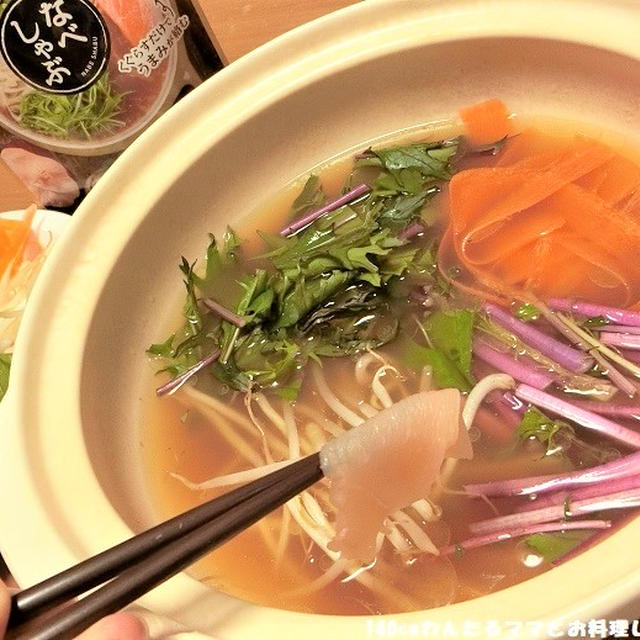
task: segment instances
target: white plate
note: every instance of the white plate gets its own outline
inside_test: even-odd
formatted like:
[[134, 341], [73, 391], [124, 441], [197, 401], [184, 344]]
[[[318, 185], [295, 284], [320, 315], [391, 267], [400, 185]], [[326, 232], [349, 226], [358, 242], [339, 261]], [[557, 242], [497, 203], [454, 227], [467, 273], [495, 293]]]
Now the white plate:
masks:
[[[72, 218], [68, 215], [57, 211], [49, 210], [37, 210], [33, 219], [31, 228], [36, 234], [41, 245], [48, 246], [50, 242], [55, 242], [62, 234], [69, 224]], [[0, 212], [0, 218], [4, 219], [21, 220], [24, 216], [24, 210], [13, 210], [11, 211]]]
[[[59, 237], [67, 227], [71, 220], [71, 216], [58, 211], [41, 209], [36, 212], [32, 224], [32, 229], [37, 233], [39, 242], [45, 244], [49, 241], [50, 237], [54, 241]], [[0, 218], [18, 220], [24, 218], [24, 210], [15, 210], [11, 211], [0, 212]]]

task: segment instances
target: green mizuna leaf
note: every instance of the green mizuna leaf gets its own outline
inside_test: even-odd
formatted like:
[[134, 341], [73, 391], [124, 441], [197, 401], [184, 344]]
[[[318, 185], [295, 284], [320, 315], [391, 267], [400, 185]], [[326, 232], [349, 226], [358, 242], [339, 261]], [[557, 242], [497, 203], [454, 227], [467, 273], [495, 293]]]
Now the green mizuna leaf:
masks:
[[528, 303], [525, 303], [517, 308], [514, 315], [521, 320], [525, 322], [529, 322], [537, 320], [540, 316], [540, 310], [532, 304]]
[[[210, 241], [206, 253], [206, 264], [204, 276], [199, 276], [195, 271], [195, 263], [192, 265], [190, 278], [196, 288], [208, 295], [213, 290], [216, 282], [222, 275], [229, 266], [237, 260], [240, 242], [234, 231], [229, 226], [224, 235], [224, 241], [221, 251], [213, 234], [209, 234]], [[183, 263], [182, 271], [186, 275]]]
[[127, 93], [117, 92], [108, 72], [104, 72], [99, 79], [86, 90], [74, 95], [64, 95], [38, 91], [25, 93], [18, 105], [18, 120], [22, 126], [47, 135], [60, 138], [80, 138], [90, 140], [93, 136], [111, 133], [125, 126], [125, 121], [121, 118], [123, 103]]
[[270, 335], [257, 326], [251, 333], [240, 339], [234, 353], [234, 361], [236, 366], [250, 380], [252, 385], [266, 386], [284, 378], [295, 370], [300, 353], [300, 349], [297, 344], [284, 338]]
[[298, 378], [291, 383], [283, 386], [279, 386], [275, 391], [276, 395], [277, 395], [287, 402], [292, 403], [296, 401], [298, 397], [301, 387], [302, 383], [302, 379]]
[[524, 543], [532, 550], [544, 558], [547, 562], [552, 563], [568, 553], [588, 539], [592, 534], [587, 531], [566, 531], [562, 532], [540, 533], [534, 534], [525, 538]]
[[380, 262], [379, 272], [388, 280], [391, 276], [400, 277], [410, 269], [415, 262], [420, 250], [417, 246], [408, 244], [395, 249], [386, 255]]
[[408, 196], [397, 196], [381, 214], [379, 219], [381, 224], [396, 230], [404, 228], [413, 219], [419, 217], [422, 208], [427, 201], [436, 191], [432, 191], [426, 190], [416, 195]]
[[545, 446], [548, 452], [554, 451], [555, 447], [554, 439], [560, 431], [571, 428], [568, 424], [560, 420], [553, 420], [547, 416], [535, 407], [528, 407], [523, 416], [517, 431], [519, 437], [524, 440], [532, 438], [536, 439]]
[[186, 320], [189, 331], [192, 335], [196, 333], [200, 330], [202, 322], [201, 315], [198, 306], [198, 302], [196, 290], [196, 277], [194, 273], [195, 262], [191, 265], [183, 256], [180, 268], [184, 276], [184, 283], [187, 293], [187, 297], [183, 307], [183, 314]]
[[406, 366], [415, 371], [418, 372], [427, 366], [431, 367], [435, 381], [439, 388], [456, 388], [462, 391], [469, 391], [472, 386], [465, 376], [451, 359], [446, 356], [443, 352], [435, 348], [418, 345], [415, 341], [407, 339], [404, 344], [401, 354], [402, 360]]
[[595, 316], [587, 319], [580, 325], [586, 329], [599, 329], [607, 326], [611, 323], [606, 317], [602, 316]]
[[384, 197], [395, 196], [403, 194], [408, 195], [418, 195], [424, 190], [424, 181], [422, 173], [417, 168], [411, 168], [394, 171], [382, 172], [377, 178], [374, 184], [373, 197]]
[[410, 339], [406, 339], [402, 349], [402, 359], [407, 366], [416, 371], [420, 371], [426, 366], [431, 366], [435, 381], [440, 388], [453, 387], [467, 392], [472, 388], [474, 381], [471, 371], [471, 344], [475, 313], [468, 310], [456, 310], [454, 311], [435, 311], [423, 324], [431, 346], [424, 347]]
[[615, 448], [592, 444], [580, 438], [573, 427], [564, 421], [550, 418], [534, 407], [529, 407], [525, 412], [517, 431], [518, 436], [523, 440], [534, 438], [540, 442], [546, 449], [545, 455], [559, 455], [566, 456], [578, 464], [586, 466], [594, 466], [609, 461], [618, 455]]
[[147, 353], [150, 355], [156, 356], [164, 358], [171, 358], [174, 353], [173, 343], [175, 339], [175, 332], [163, 343], [153, 344], [147, 349]]
[[10, 371], [11, 362], [12, 358], [11, 354], [0, 354], [0, 401], [4, 397], [7, 391], [9, 383]]
[[243, 290], [243, 294], [235, 310], [238, 315], [243, 316], [251, 316], [254, 318], [264, 318], [269, 317], [275, 294], [271, 284], [271, 278], [265, 269], [259, 269], [244, 282], [239, 283]]
[[419, 143], [373, 150], [381, 165], [390, 172], [408, 169], [417, 169], [422, 176], [442, 180], [448, 180], [451, 176], [450, 162], [458, 151], [458, 140], [448, 142], [438, 143]]
[[475, 312], [463, 309], [451, 311], [437, 311], [430, 316], [425, 323], [424, 327], [434, 348], [446, 355], [456, 366], [470, 384], [475, 384], [471, 372], [472, 342], [472, 336], [475, 319]]
[[326, 198], [318, 175], [311, 174], [307, 180], [302, 190], [293, 203], [291, 209], [291, 214], [298, 216], [302, 215], [320, 207], [324, 202]]
[[[286, 237], [261, 233], [267, 252], [253, 259], [243, 258], [239, 239], [230, 228], [219, 245], [211, 235], [204, 273], [183, 258], [181, 267], [187, 294], [183, 309], [184, 325], [174, 336], [149, 348], [149, 355], [164, 359], [165, 370], [176, 376], [217, 348], [221, 351], [218, 361], [209, 368], [220, 383], [241, 391], [267, 387], [280, 391], [282, 397], [293, 399], [297, 395], [304, 366], [309, 358], [349, 356], [393, 341], [401, 330], [396, 308], [416, 304], [410, 293], [417, 287], [428, 285], [438, 295], [435, 248], [427, 245], [425, 232], [408, 239], [402, 234], [410, 224], [419, 221], [423, 230], [437, 220], [431, 215], [422, 218], [425, 207], [451, 173], [451, 161], [457, 150], [457, 141], [439, 143], [418, 143], [375, 150], [365, 155], [361, 163], [378, 168], [377, 178], [367, 169], [368, 183], [373, 181], [372, 190], [354, 202], [320, 216], [298, 232]], [[473, 381], [470, 372], [470, 333], [474, 318], [467, 312], [447, 312], [455, 315], [432, 316], [425, 327], [432, 343], [415, 351], [421, 362], [432, 364], [438, 384], [468, 389]], [[297, 217], [320, 207], [328, 200], [319, 178], [311, 174], [292, 205], [289, 217]], [[209, 297], [218, 304], [214, 311], [201, 300]], [[361, 179], [355, 170], [346, 182]]]
[[326, 276], [320, 276], [308, 281], [304, 279], [299, 280], [290, 292], [284, 297], [280, 315], [274, 326], [278, 328], [290, 327], [306, 316], [309, 312], [340, 290], [354, 278], [350, 272], [342, 271], [334, 271]]
[[357, 211], [348, 207], [343, 207], [319, 219], [297, 235], [287, 239], [289, 241], [266, 256], [271, 259], [276, 269], [285, 271], [296, 270], [303, 276], [305, 267], [315, 258], [339, 255], [339, 251], [360, 246], [367, 246], [370, 242], [370, 238], [378, 229], [375, 212], [368, 207]]

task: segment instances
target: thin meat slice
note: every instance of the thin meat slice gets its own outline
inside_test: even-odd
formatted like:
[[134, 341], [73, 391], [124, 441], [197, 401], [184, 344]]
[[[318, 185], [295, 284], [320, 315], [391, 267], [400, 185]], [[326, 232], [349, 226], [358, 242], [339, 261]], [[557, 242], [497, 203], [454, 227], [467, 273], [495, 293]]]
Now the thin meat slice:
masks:
[[34, 152], [17, 146], [4, 148], [0, 153], [0, 157], [9, 167], [38, 198], [40, 205], [45, 206], [63, 207], [71, 205], [79, 196], [79, 186], [61, 163], [45, 151]]
[[457, 389], [417, 393], [404, 399], [326, 445], [321, 452], [321, 463], [325, 476], [331, 480], [331, 499], [337, 511], [336, 522], [336, 536], [331, 546], [345, 558], [368, 563], [375, 555], [376, 538], [386, 516], [428, 495], [446, 457], [472, 458], [472, 449], [470, 441], [461, 420], [461, 396]]

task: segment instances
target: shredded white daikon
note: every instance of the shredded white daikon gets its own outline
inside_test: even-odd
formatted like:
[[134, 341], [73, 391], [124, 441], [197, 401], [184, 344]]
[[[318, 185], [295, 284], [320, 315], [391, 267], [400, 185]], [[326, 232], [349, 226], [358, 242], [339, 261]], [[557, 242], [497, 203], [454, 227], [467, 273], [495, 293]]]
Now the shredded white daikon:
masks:
[[11, 274], [14, 261], [9, 264], [0, 278], [0, 353], [7, 353], [12, 352], [21, 318], [25, 308], [27, 300], [49, 250], [45, 249], [32, 259], [23, 261], [15, 273]]

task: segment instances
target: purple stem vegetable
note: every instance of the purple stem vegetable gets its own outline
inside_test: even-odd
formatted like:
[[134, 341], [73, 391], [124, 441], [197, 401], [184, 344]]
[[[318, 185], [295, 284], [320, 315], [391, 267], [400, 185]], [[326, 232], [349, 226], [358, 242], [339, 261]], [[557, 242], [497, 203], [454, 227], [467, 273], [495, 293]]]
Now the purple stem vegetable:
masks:
[[425, 229], [423, 225], [419, 223], [415, 222], [402, 231], [399, 235], [399, 239], [408, 240], [425, 231]]
[[544, 333], [532, 325], [515, 318], [499, 306], [486, 302], [481, 306], [485, 313], [495, 322], [520, 338], [526, 343], [550, 358], [565, 368], [577, 373], [583, 373], [592, 367], [593, 359], [587, 354], [564, 343]]
[[608, 521], [600, 520], [582, 520], [584, 521], [566, 522], [563, 521], [525, 526], [508, 529], [487, 535], [474, 537], [457, 544], [448, 546], [440, 549], [440, 555], [449, 555], [455, 553], [463, 552], [466, 550], [515, 538], [527, 536], [539, 533], [570, 530], [605, 529], [609, 528], [612, 524]]
[[627, 404], [616, 404], [608, 402], [572, 400], [572, 404], [577, 407], [595, 413], [607, 416], [630, 419], [640, 420], [640, 406]]
[[601, 530], [588, 538], [560, 557], [552, 561], [553, 566], [558, 566], [574, 558], [603, 541], [608, 537], [621, 529], [637, 517], [634, 513], [628, 514], [624, 517], [619, 519], [607, 530]]
[[246, 320], [214, 300], [209, 298], [207, 298], [202, 300], [204, 305], [223, 319], [240, 328], [243, 328], [246, 324]]
[[192, 377], [200, 371], [214, 362], [219, 358], [220, 354], [219, 349], [215, 349], [210, 355], [194, 365], [178, 376], [172, 379], [167, 383], [156, 390], [157, 396], [161, 396], [174, 393]]
[[640, 351], [628, 350], [620, 349], [620, 354], [621, 352], [622, 357], [635, 364], [640, 364]]
[[513, 410], [523, 415], [526, 410], [526, 403], [524, 403], [511, 392], [511, 391], [507, 391], [502, 394], [505, 401], [511, 408]]
[[591, 330], [595, 331], [609, 333], [624, 333], [632, 335], [640, 335], [640, 326], [616, 325], [610, 324], [603, 326], [599, 327], [595, 327]]
[[634, 335], [607, 331], [600, 334], [599, 338], [602, 343], [612, 346], [633, 350], [640, 350], [640, 335]]
[[640, 433], [634, 431], [597, 414], [578, 407], [566, 401], [551, 395], [529, 385], [523, 384], [517, 386], [514, 393], [519, 398], [536, 406], [568, 419], [588, 429], [593, 430], [635, 449], [640, 449]]
[[519, 512], [524, 512], [561, 504], [565, 504], [567, 500], [575, 501], [602, 496], [632, 489], [640, 490], [640, 474], [626, 477], [603, 481], [597, 484], [585, 486], [575, 489], [570, 492], [565, 491], [561, 491], [549, 494], [527, 502], [515, 508], [514, 511]]
[[359, 185], [340, 197], [324, 205], [320, 208], [312, 212], [293, 222], [281, 231], [280, 235], [285, 236], [289, 236], [322, 216], [356, 200], [371, 190], [369, 186], [363, 183]]
[[584, 341], [582, 337], [576, 333], [574, 329], [566, 324], [563, 320], [553, 313], [547, 305], [537, 300], [536, 304], [547, 321], [572, 343], [580, 349], [590, 354], [605, 373], [612, 383], [630, 397], [634, 396], [637, 390], [635, 385], [630, 381], [600, 353], [591, 345]]
[[502, 393], [498, 390], [494, 390], [485, 397], [485, 403], [494, 411], [495, 411], [510, 429], [512, 433], [515, 433], [521, 421], [525, 409], [524, 405], [517, 406], [512, 403], [510, 398], [507, 398], [507, 393]]
[[578, 486], [590, 485], [609, 480], [637, 475], [640, 475], [640, 452], [636, 452], [610, 462], [587, 469], [555, 474], [484, 483], [470, 484], [464, 486], [465, 491], [470, 495], [495, 497], [504, 496], [521, 496], [545, 493]]
[[601, 316], [613, 323], [640, 327], [640, 312], [606, 306], [585, 302], [564, 299], [552, 298], [546, 302], [550, 308], [555, 310], [583, 315], [589, 317], [594, 317]]
[[412, 300], [425, 307], [429, 307], [433, 306], [433, 297], [431, 294], [431, 288], [427, 285], [423, 285], [421, 286], [417, 286], [412, 288], [409, 294]]
[[636, 395], [637, 391], [636, 385], [631, 381], [615, 367], [610, 362], [606, 360], [604, 356], [596, 351], [593, 351], [593, 357], [601, 369], [613, 384], [626, 394], [630, 398]]
[[640, 506], [640, 491], [636, 488], [581, 500], [571, 501], [567, 504], [562, 504], [488, 519], [471, 523], [468, 528], [472, 533], [480, 535], [498, 532], [505, 529], [527, 527], [546, 522], [550, 522], [569, 517], [575, 517], [605, 510], [613, 510], [634, 508]]
[[501, 352], [494, 348], [482, 338], [475, 338], [473, 342], [473, 353], [478, 357], [490, 365], [502, 372], [512, 376], [515, 379], [542, 390], [552, 384], [554, 378], [550, 373], [543, 371], [528, 363], [529, 359], [522, 358], [515, 360], [508, 354]]
[[591, 346], [586, 343], [569, 327], [545, 304], [537, 300], [533, 302], [538, 308], [540, 312], [549, 323], [572, 344], [583, 351], [589, 351], [590, 347]]

